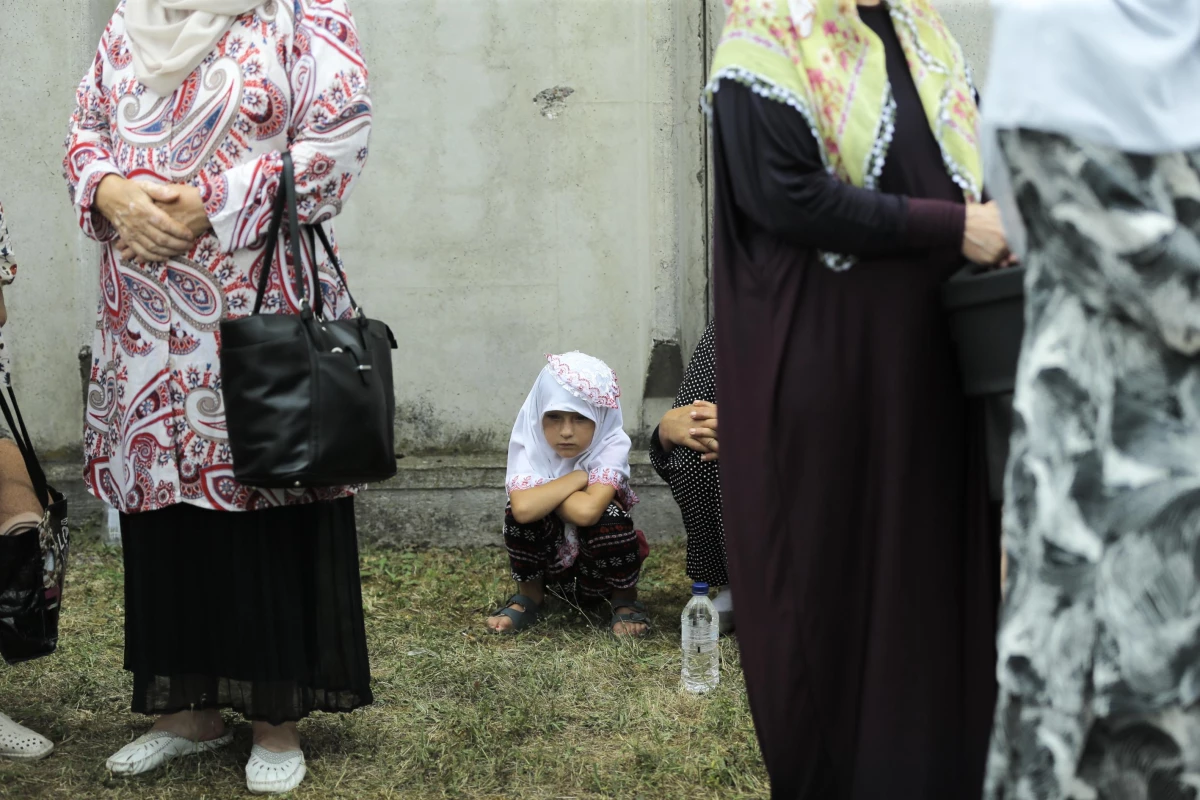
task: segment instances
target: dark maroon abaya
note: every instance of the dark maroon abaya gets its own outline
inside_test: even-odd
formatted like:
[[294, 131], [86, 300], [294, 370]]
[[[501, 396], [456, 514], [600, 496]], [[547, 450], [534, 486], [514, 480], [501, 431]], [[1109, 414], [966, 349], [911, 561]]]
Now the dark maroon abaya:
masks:
[[[716, 331], [721, 410], [721, 479], [733, 593], [737, 600], [738, 632], [751, 706], [775, 798], [823, 800], [972, 800], [979, 797], [994, 700], [994, 638], [998, 583], [998, 547], [975, 418], [964, 399], [940, 294], [941, 285], [962, 264], [963, 194], [947, 173], [885, 8], [861, 10], [883, 41], [897, 109], [895, 131], [877, 193], [845, 185], [824, 173], [810, 128], [799, 112], [732, 82], [724, 82], [714, 98]], [[856, 254], [860, 262], [847, 272], [832, 272], [815, 257], [815, 249]]]

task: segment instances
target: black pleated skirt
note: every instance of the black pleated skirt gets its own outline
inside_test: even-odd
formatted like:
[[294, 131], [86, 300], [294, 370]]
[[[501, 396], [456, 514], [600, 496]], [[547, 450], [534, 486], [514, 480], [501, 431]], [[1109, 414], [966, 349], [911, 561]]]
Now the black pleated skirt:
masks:
[[133, 712], [163, 715], [189, 709], [233, 708], [248, 719], [276, 724], [299, 720], [314, 711], [347, 712], [372, 702], [362, 603], [353, 498], [248, 512], [217, 512], [184, 505], [121, 517], [125, 570], [126, 627], [125, 668], [134, 674]]

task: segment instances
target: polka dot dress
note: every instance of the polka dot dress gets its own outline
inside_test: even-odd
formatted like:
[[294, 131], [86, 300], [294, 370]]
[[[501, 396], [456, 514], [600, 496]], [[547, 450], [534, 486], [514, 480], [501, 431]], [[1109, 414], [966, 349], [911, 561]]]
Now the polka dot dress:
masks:
[[[706, 582], [715, 587], [729, 584], [719, 481], [719, 462], [702, 462], [698, 452], [679, 446], [668, 454], [662, 449], [656, 429], [651, 439], [650, 459], [658, 473], [669, 485], [681, 511], [687, 535], [687, 571], [692, 580]], [[710, 322], [689, 364], [673, 407], [678, 409], [699, 399], [716, 403], [715, 326]]]

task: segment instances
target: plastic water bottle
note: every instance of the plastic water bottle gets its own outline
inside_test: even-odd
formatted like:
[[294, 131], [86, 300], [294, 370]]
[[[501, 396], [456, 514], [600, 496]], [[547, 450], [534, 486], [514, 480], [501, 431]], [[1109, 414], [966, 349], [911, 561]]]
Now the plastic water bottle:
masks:
[[717, 687], [719, 681], [718, 614], [708, 595], [709, 587], [707, 583], [697, 582], [692, 587], [692, 598], [685, 607], [681, 616], [682, 649], [683, 655], [681, 675], [683, 687], [690, 693], [703, 694]]
[[109, 506], [107, 510], [107, 522], [104, 534], [104, 543], [109, 546], [114, 546], [119, 547], [122, 543], [120, 523], [120, 513], [116, 508]]

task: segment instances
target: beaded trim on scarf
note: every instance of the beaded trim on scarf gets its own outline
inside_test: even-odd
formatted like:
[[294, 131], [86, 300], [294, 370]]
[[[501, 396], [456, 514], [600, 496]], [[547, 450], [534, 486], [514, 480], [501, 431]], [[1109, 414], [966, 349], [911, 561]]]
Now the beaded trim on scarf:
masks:
[[[825, 143], [816, 126], [813, 113], [807, 102], [794, 92], [742, 67], [727, 67], [716, 73], [706, 87], [701, 99], [702, 108], [711, 125], [713, 111], [711, 97], [718, 91], [723, 80], [731, 80], [744, 86], [760, 96], [790, 106], [802, 115], [817, 145], [823, 166], [832, 174]], [[886, 93], [883, 110], [873, 146], [868, 156], [864, 171], [864, 188], [874, 190], [884, 167], [895, 129], [896, 103], [889, 84]], [[824, 266], [835, 272], [844, 272], [853, 267], [857, 261], [855, 257], [848, 254], [817, 250], [817, 256]]]
[[875, 136], [875, 141], [864, 169], [864, 188], [875, 190], [885, 164], [887, 155], [894, 137], [897, 108], [895, 99], [889, 82], [886, 87], [884, 105], [879, 124]]
[[[888, 10], [895, 24], [902, 24], [909, 30], [913, 46], [923, 65], [937, 72], [948, 74], [948, 68], [930, 54], [921, 44], [916, 25], [910, 13], [893, 4], [888, 4]], [[944, 145], [943, 138], [935, 133], [935, 137], [943, 162], [952, 181], [962, 189], [968, 201], [978, 202], [982, 196], [981, 188], [952, 157]], [[943, 127], [953, 124], [948, 108], [953, 100], [953, 84], [948, 81], [939, 101], [937, 116], [939, 127]], [[968, 84], [977, 97], [970, 67], [963, 55], [962, 59]]]

